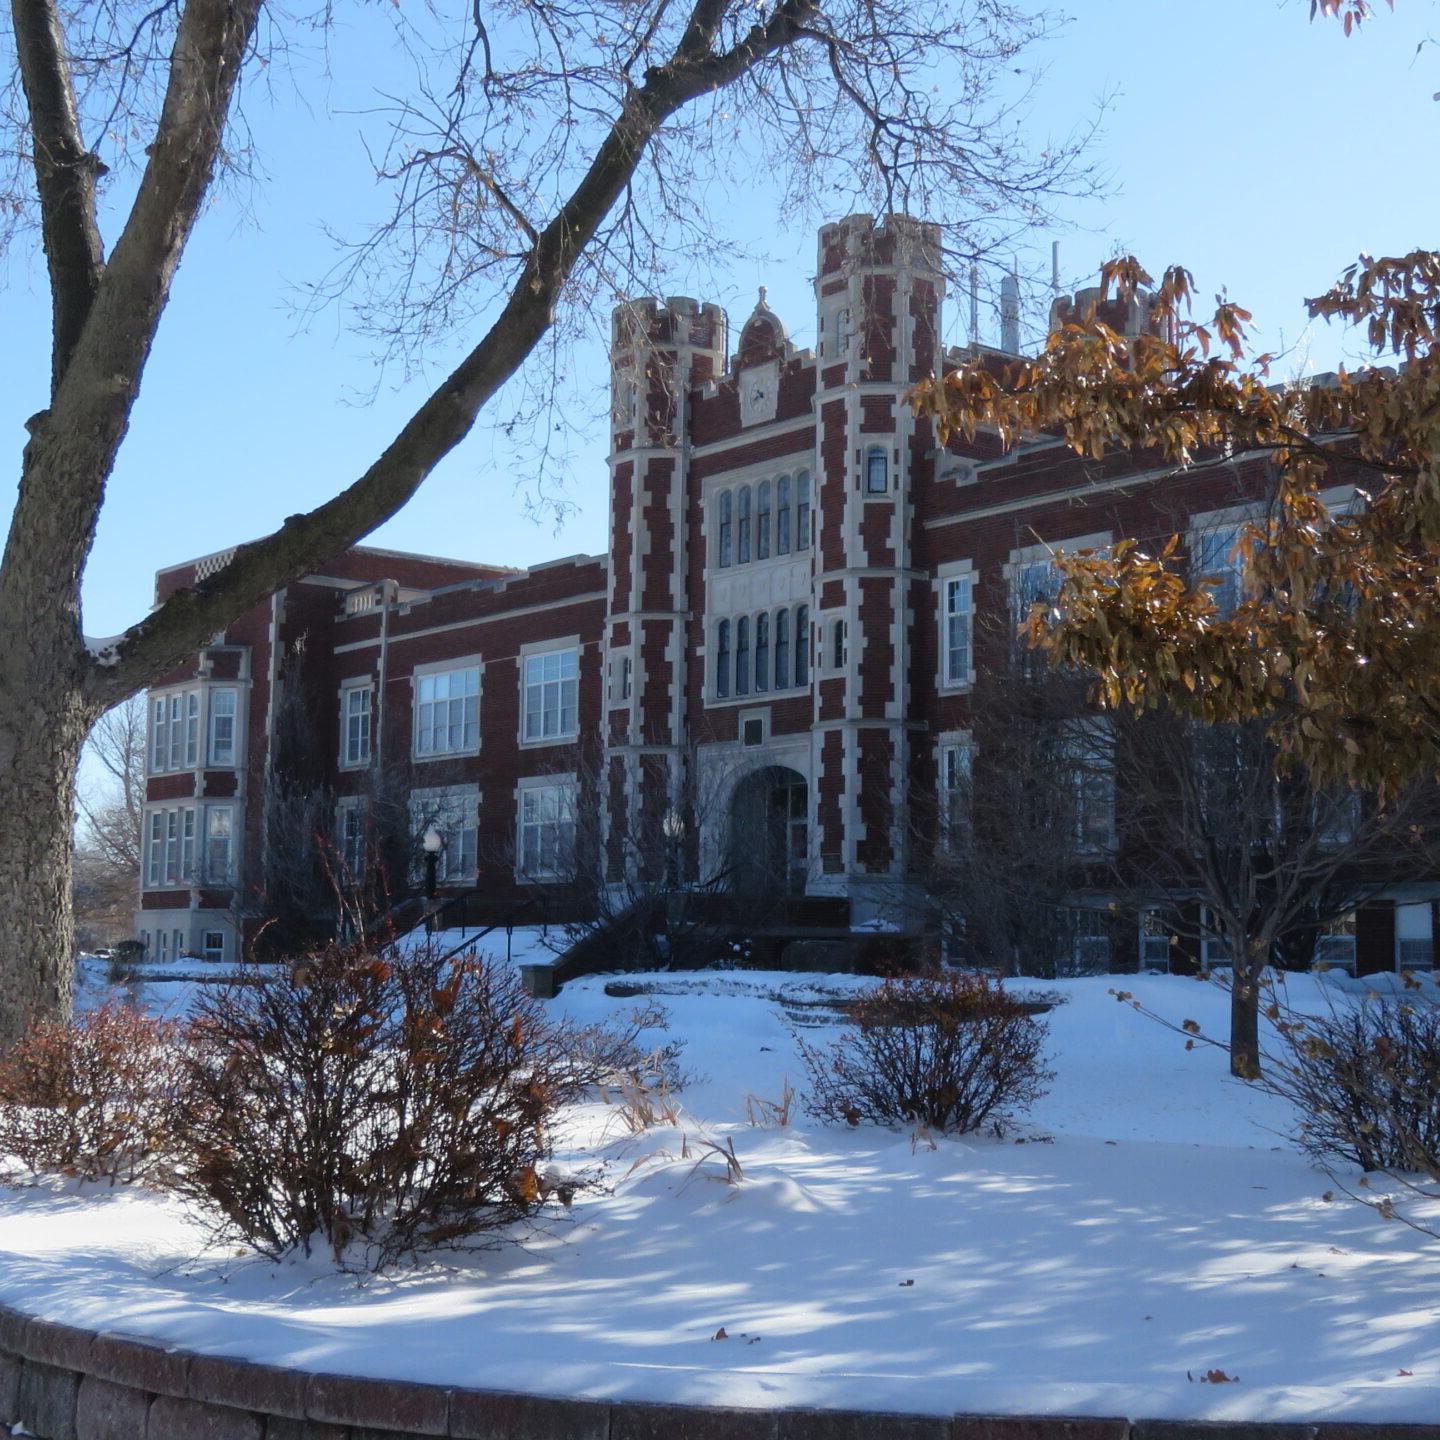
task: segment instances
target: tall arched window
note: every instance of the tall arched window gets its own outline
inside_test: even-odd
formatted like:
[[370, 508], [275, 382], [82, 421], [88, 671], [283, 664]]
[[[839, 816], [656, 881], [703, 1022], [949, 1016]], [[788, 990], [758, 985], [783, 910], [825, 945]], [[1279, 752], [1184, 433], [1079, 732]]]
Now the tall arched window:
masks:
[[782, 609], [777, 612], [775, 619], [775, 690], [783, 690], [790, 687], [790, 615], [788, 609]]
[[762, 612], [755, 619], [755, 690], [761, 694], [769, 689], [770, 641], [769, 627], [770, 621], [768, 614]]
[[835, 312], [831, 337], [831, 357], [840, 357], [846, 354], [848, 347], [848, 336], [850, 320], [850, 312], [848, 307], [842, 307]]
[[736, 635], [735, 652], [736, 656], [735, 679], [735, 695], [740, 696], [749, 695], [751, 686], [749, 621], [747, 617], [741, 617], [736, 623]]
[[730, 567], [732, 556], [732, 496], [729, 489], [721, 492], [718, 498], [719, 517], [718, 530], [718, 546], [717, 563], [720, 568]]
[[871, 446], [866, 453], [864, 484], [864, 492], [869, 495], [887, 495], [890, 488], [888, 466], [888, 457], [884, 448], [877, 446]]
[[809, 685], [809, 614], [807, 605], [802, 605], [797, 608], [795, 615], [795, 648], [794, 657], [795, 685], [800, 686]]
[[796, 478], [796, 512], [795, 549], [798, 553], [809, 548], [811, 535], [810, 477], [807, 471], [801, 471]]
[[738, 493], [738, 512], [737, 516], [738, 538], [736, 561], [740, 564], [747, 563], [751, 555], [751, 494], [749, 486], [742, 486]]
[[776, 555], [788, 555], [791, 550], [791, 481], [787, 474], [778, 479], [776, 487]]
[[714, 676], [714, 693], [718, 699], [728, 698], [730, 690], [731, 637], [731, 622], [727, 619], [719, 621], [717, 628], [716, 661]]
[[764, 481], [759, 484], [757, 491], [756, 558], [762, 560], [769, 558], [771, 546], [771, 497], [772, 489], [770, 481]]

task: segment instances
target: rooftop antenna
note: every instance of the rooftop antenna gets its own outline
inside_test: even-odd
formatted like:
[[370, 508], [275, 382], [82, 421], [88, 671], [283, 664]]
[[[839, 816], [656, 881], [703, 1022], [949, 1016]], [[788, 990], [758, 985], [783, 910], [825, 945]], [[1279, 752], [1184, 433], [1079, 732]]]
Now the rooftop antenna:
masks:
[[1058, 239], [1052, 242], [1052, 272], [1051, 285], [1053, 297], [1058, 298], [1060, 293], [1061, 286], [1060, 277], [1060, 243]]
[[978, 265], [972, 261], [969, 274], [969, 297], [970, 305], [969, 328], [969, 340], [972, 347], [979, 344], [979, 288]]
[[1001, 349], [1008, 354], [1017, 356], [1020, 352], [1020, 296], [1018, 275], [1012, 265], [1011, 271], [1002, 279], [1000, 306], [1001, 332]]

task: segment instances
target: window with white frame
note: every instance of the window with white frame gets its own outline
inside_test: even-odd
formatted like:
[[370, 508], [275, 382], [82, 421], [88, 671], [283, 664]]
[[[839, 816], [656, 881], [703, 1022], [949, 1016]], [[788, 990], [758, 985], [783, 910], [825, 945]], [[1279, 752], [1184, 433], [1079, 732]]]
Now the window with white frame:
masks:
[[1417, 903], [1396, 904], [1395, 909], [1395, 942], [1397, 967], [1403, 971], [1429, 971], [1434, 969], [1434, 934], [1432, 904], [1428, 900]]
[[721, 492], [718, 498], [717, 552], [717, 568], [727, 568], [732, 564], [733, 520], [733, 506], [732, 493], [728, 489]]
[[238, 693], [234, 688], [211, 688], [209, 694], [208, 765], [218, 767], [232, 767], [236, 765], [237, 745], [237, 715]]
[[578, 676], [579, 650], [573, 647], [523, 655], [522, 660], [522, 738], [527, 743], [574, 739], [578, 733]]
[[188, 885], [193, 878], [196, 830], [196, 812], [194, 806], [175, 806], [149, 810], [147, 818], [145, 882], [148, 888], [156, 888]]
[[344, 797], [337, 803], [336, 830], [336, 845], [346, 876], [352, 880], [358, 880], [365, 875], [367, 854], [368, 808], [365, 797]]
[[477, 873], [479, 793], [476, 786], [456, 786], [412, 790], [410, 800], [413, 852], [418, 873], [424, 862], [423, 837], [432, 826], [442, 839], [436, 867], [436, 880], [450, 884], [473, 879]]
[[948, 844], [957, 845], [969, 834], [973, 812], [972, 787], [974, 744], [970, 736], [964, 733], [941, 741], [938, 753], [939, 796], [942, 837]]
[[373, 687], [369, 679], [346, 682], [341, 691], [341, 721], [342, 727], [341, 768], [360, 768], [370, 764], [373, 697]]
[[149, 753], [150, 773], [156, 774], [196, 768], [199, 763], [200, 692], [196, 689], [152, 697], [150, 720], [151, 728]]
[[224, 930], [204, 930], [202, 934], [202, 956], [206, 961], [214, 963], [224, 961], [226, 957], [226, 938]]
[[1139, 963], [1142, 970], [1168, 972], [1170, 965], [1171, 935], [1162, 910], [1152, 908], [1141, 912], [1139, 927]]
[[1028, 617], [1034, 604], [1047, 605], [1053, 601], [1060, 588], [1060, 571], [1049, 554], [1013, 561], [1010, 568], [1012, 607], [1017, 621], [1023, 621]]
[[973, 628], [973, 576], [967, 572], [944, 577], [940, 580], [942, 628], [941, 638], [942, 670], [942, 684], [946, 687], [958, 687], [971, 684], [974, 679]]
[[1072, 834], [1078, 850], [1091, 852], [1110, 848], [1114, 844], [1115, 822], [1114, 730], [1105, 716], [1087, 716], [1065, 722], [1062, 728], [1061, 744], [1062, 758], [1069, 775]]
[[1192, 536], [1191, 549], [1191, 567], [1193, 578], [1205, 581], [1220, 617], [1228, 618], [1234, 614], [1242, 598], [1245, 580], [1245, 560], [1244, 523], [1241, 519], [1221, 523], [1207, 524], [1197, 527]]
[[1111, 969], [1111, 942], [1107, 911], [1092, 908], [1078, 908], [1071, 912], [1072, 964], [1077, 974], [1101, 974]]
[[1200, 909], [1200, 963], [1202, 969], [1207, 970], [1231, 966], [1233, 962], [1228, 944], [1220, 929], [1219, 921], [1209, 907], [1202, 905]]
[[479, 746], [479, 665], [474, 664], [458, 668], [417, 673], [414, 678], [414, 754], [418, 758], [477, 753]]
[[1354, 973], [1356, 965], [1356, 940], [1357, 926], [1355, 912], [1351, 911], [1335, 919], [1317, 936], [1314, 951], [1314, 964], [1342, 968]]
[[868, 495], [888, 495], [890, 488], [889, 465], [888, 452], [881, 446], [872, 446], [866, 451], [864, 459], [864, 493]]
[[233, 879], [234, 849], [234, 807], [228, 806], [211, 805], [205, 810], [204, 879], [210, 884], [227, 884]]
[[808, 471], [800, 471], [796, 478], [796, 515], [794, 548], [796, 552], [807, 550], [811, 542], [811, 519], [810, 478]]
[[543, 779], [522, 781], [517, 798], [517, 880], [549, 882], [568, 878], [573, 873], [575, 854], [575, 810], [577, 787], [573, 777], [547, 777]]

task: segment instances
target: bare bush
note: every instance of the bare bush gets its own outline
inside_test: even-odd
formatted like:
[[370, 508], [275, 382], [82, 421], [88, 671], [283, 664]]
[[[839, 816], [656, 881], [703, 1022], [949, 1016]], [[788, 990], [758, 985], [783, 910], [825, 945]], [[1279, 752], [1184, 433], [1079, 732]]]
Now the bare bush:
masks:
[[1048, 1027], [989, 975], [960, 972], [935, 972], [890, 978], [846, 1007], [855, 1026], [827, 1048], [812, 1047], [797, 1036], [797, 1045], [811, 1082], [806, 1109], [823, 1120], [862, 1123], [921, 1125], [941, 1132], [968, 1133], [989, 1124], [996, 1133], [1043, 1094], [1053, 1075], [1043, 1066], [1042, 1049]]
[[198, 1001], [187, 1067], [192, 1096], [179, 1147], [177, 1189], [222, 1218], [221, 1229], [271, 1257], [322, 1242], [343, 1267], [379, 1268], [422, 1250], [472, 1246], [536, 1212], [552, 1191], [567, 1202], [572, 1185], [552, 1186], [541, 1173], [550, 1152], [546, 1121], [583, 1081], [567, 1053], [568, 1033], [548, 1022], [509, 970], [477, 957], [331, 947], [262, 982], [221, 987]]
[[0, 1155], [11, 1155], [31, 1172], [115, 1183], [158, 1179], [169, 1151], [179, 1078], [176, 1024], [152, 1018], [125, 1004], [111, 1002], [68, 1023], [38, 1023], [0, 1061]]
[[1291, 1017], [1279, 1025], [1286, 1051], [1276, 1072], [1275, 1086], [1296, 1104], [1302, 1116], [1298, 1138], [1306, 1153], [1323, 1160], [1339, 1159], [1357, 1164], [1363, 1171], [1421, 1172], [1440, 1179], [1440, 1007], [1427, 1000], [1387, 1000], [1371, 997], [1317, 1017]]

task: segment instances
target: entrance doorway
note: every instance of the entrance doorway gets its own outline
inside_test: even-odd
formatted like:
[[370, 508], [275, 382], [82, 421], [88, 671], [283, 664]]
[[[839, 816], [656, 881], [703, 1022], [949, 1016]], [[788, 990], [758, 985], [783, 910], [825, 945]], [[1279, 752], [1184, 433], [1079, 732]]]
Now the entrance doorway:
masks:
[[730, 825], [730, 868], [732, 889], [741, 894], [772, 897], [803, 894], [808, 873], [807, 785], [802, 775], [788, 767], [769, 766], [749, 774], [737, 784], [731, 804]]

